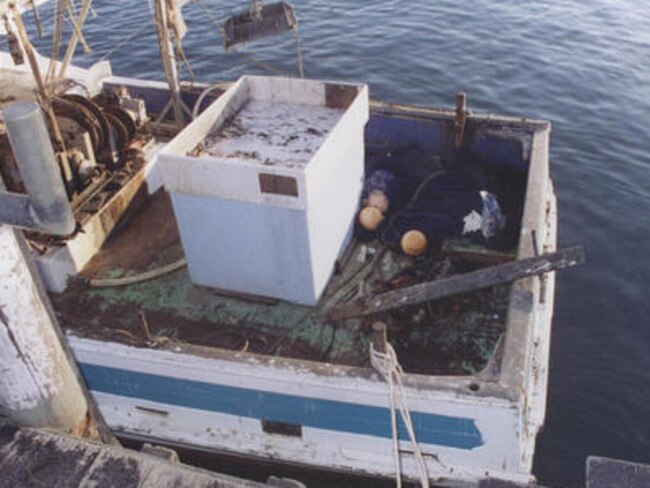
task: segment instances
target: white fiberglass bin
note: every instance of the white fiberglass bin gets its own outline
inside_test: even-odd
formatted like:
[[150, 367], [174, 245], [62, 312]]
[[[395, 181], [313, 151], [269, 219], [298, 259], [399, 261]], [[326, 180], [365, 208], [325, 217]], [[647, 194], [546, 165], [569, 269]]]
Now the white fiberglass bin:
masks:
[[159, 158], [165, 185], [171, 195], [192, 282], [196, 284], [251, 294], [273, 297], [309, 305], [316, 304], [332, 272], [336, 259], [349, 238], [363, 182], [364, 154], [364, 127], [369, 115], [367, 86], [287, 78], [245, 76], [240, 79], [169, 143], [161, 152]]

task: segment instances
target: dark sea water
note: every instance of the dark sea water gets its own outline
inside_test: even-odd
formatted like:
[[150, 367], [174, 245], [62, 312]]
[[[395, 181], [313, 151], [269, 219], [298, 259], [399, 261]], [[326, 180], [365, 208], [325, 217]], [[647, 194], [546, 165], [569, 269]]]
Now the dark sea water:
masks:
[[[550, 486], [582, 486], [585, 457], [594, 454], [650, 463], [650, 4], [647, 0], [455, 1], [389, 1], [295, 0], [307, 77], [368, 81], [372, 97], [415, 104], [452, 108], [455, 92], [467, 91], [469, 107], [476, 111], [545, 118], [553, 122], [551, 165], [559, 203], [560, 245], [585, 244], [588, 255], [588, 265], [558, 275], [546, 427], [538, 443], [535, 471], [541, 482]], [[147, 3], [140, 0], [96, 0], [97, 18], [88, 20], [87, 39], [95, 52], [77, 57], [77, 63], [88, 66], [131, 32], [144, 31], [110, 57], [116, 74], [163, 79]], [[233, 79], [244, 73], [266, 73], [263, 69], [235, 54], [224, 54], [219, 33], [197, 1], [184, 8], [189, 31], [184, 46], [198, 80], [205, 81]], [[244, 51], [284, 71], [296, 73], [294, 38], [289, 35], [249, 46]], [[245, 6], [242, 2], [205, 0], [210, 11], [218, 20]], [[51, 8], [41, 7], [44, 17], [51, 21]], [[38, 42], [44, 52], [49, 42]]]

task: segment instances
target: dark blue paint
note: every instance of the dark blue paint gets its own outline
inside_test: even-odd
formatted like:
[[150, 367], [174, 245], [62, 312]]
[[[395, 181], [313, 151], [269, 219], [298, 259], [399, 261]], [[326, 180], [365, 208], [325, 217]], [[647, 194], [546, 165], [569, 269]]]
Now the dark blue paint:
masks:
[[[201, 410], [294, 424], [322, 429], [387, 438], [392, 438], [390, 423], [389, 410], [385, 408], [334, 401], [301, 397], [208, 383], [194, 380], [180, 379], [83, 363], [78, 363], [89, 388], [94, 391]], [[483, 445], [484, 441], [473, 419], [417, 412], [410, 412], [419, 442], [469, 450]], [[400, 418], [399, 431], [401, 440], [409, 440], [404, 424]]]
[[[522, 141], [518, 139], [499, 137], [494, 134], [479, 133], [472, 139], [470, 154], [476, 157], [482, 164], [486, 164], [493, 168], [503, 166], [516, 169], [521, 172], [527, 173], [529, 161], [525, 158]], [[528, 137], [532, 137], [531, 133]]]
[[[406, 117], [375, 114], [371, 115], [365, 131], [366, 145], [371, 150], [391, 149], [400, 146], [414, 144], [432, 154], [440, 155], [444, 160], [468, 163], [476, 163], [493, 168], [504, 166], [526, 173], [528, 169], [528, 162], [524, 157], [523, 144], [519, 138], [499, 136], [496, 131], [488, 132], [486, 126], [474, 125], [469, 121], [465, 133], [465, 142], [459, 149], [453, 144], [454, 133], [452, 120], [413, 116]], [[528, 133], [522, 132], [521, 137], [530, 141], [533, 129]]]
[[399, 146], [412, 143], [433, 154], [441, 154], [448, 145], [444, 139], [444, 127], [449, 123], [445, 121], [395, 117], [390, 116], [373, 114], [367, 124], [365, 132], [366, 144], [370, 146], [378, 145], [384, 147]]

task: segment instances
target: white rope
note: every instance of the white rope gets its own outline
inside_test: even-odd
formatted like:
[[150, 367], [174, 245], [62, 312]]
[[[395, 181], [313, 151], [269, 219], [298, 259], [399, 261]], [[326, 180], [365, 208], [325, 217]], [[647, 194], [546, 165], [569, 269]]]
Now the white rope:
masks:
[[398, 406], [402, 418], [407, 430], [414, 452], [420, 477], [421, 488], [429, 488], [429, 479], [425, 461], [419, 445], [416, 438], [402, 382], [403, 370], [397, 359], [397, 355], [391, 345], [386, 343], [386, 353], [376, 351], [371, 342], [370, 347], [370, 360], [372, 367], [380, 373], [388, 383], [391, 411], [391, 422], [393, 446], [396, 469], [396, 487], [401, 488], [402, 484], [401, 467], [401, 457], [397, 424], [396, 406]]
[[223, 88], [223, 84], [214, 84], [210, 85], [201, 92], [194, 105], [191, 115], [192, 121], [198, 117], [201, 105], [205, 97], [210, 93], [215, 90], [219, 88]]
[[182, 258], [177, 261], [161, 267], [135, 275], [128, 276], [120, 278], [108, 279], [91, 279], [87, 282], [89, 286], [98, 288], [109, 287], [118, 287], [138, 283], [159, 277], [185, 267], [187, 263], [185, 258]]

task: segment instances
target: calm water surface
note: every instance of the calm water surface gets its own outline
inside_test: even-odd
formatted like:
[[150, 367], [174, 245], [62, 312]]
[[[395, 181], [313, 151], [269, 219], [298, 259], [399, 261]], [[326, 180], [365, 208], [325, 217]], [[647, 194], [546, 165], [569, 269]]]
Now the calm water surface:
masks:
[[[535, 472], [542, 483], [554, 486], [581, 486], [586, 455], [596, 454], [650, 463], [650, 153], [650, 3], [631, 0], [560, 0], [525, 2], [514, 0], [461, 2], [446, 0], [381, 1], [293, 0], [299, 17], [306, 76], [369, 82], [373, 97], [409, 103], [451, 107], [456, 91], [467, 91], [470, 107], [476, 111], [537, 117], [552, 120], [552, 170], [559, 202], [560, 245], [583, 243], [588, 250], [589, 265], [559, 275], [553, 336], [547, 422], [538, 444]], [[147, 2], [96, 0], [97, 19], [90, 19], [86, 37], [95, 52], [77, 57], [77, 63], [87, 66], [132, 32], [144, 29], [136, 38], [111, 56], [115, 73], [163, 80]], [[233, 79], [244, 73], [265, 73], [260, 67], [234, 54], [224, 54], [219, 34], [198, 2], [184, 8], [189, 31], [184, 45], [196, 76], [203, 81]], [[282, 70], [295, 73], [295, 46], [291, 35], [257, 43], [245, 51]], [[204, 0], [213, 16], [220, 20], [242, 6], [243, 2]], [[49, 21], [51, 10], [43, 6], [42, 12]]]

